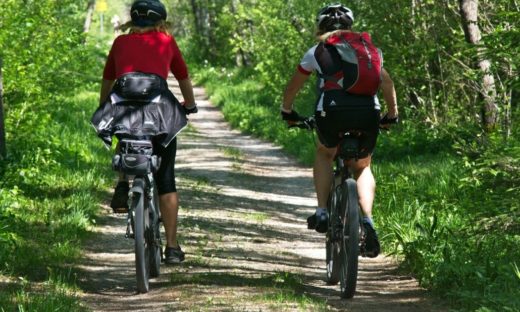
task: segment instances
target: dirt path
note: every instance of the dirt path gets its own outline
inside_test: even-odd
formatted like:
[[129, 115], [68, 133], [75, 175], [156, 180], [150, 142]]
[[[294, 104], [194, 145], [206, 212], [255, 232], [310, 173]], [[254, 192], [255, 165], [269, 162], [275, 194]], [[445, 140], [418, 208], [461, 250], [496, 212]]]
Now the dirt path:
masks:
[[[327, 286], [324, 280], [325, 271], [324, 236], [306, 229], [305, 217], [313, 212], [315, 203], [311, 170], [300, 166], [293, 160], [284, 155], [279, 148], [230, 129], [219, 111], [208, 102], [202, 89], [196, 88], [196, 94], [200, 110], [191, 118], [191, 127], [180, 135], [176, 169], [181, 203], [179, 226], [181, 244], [187, 254], [185, 263], [178, 266], [162, 266], [162, 275], [151, 282], [151, 291], [147, 294], [136, 294], [134, 270], [133, 242], [124, 238], [125, 218], [112, 215], [106, 206], [98, 222], [95, 238], [90, 241], [87, 247], [79, 284], [84, 291], [82, 298], [86, 306], [95, 311], [443, 311], [411, 277], [399, 275], [391, 259], [381, 256], [375, 259], [361, 259], [357, 294], [354, 300], [339, 300], [339, 286]], [[178, 88], [171, 81], [173, 90], [178, 94]]]

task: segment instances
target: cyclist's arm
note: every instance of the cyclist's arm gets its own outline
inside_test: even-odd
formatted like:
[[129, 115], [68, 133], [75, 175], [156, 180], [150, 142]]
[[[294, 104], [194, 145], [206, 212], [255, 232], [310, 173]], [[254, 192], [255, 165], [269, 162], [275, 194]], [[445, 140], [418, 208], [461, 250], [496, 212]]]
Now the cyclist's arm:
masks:
[[396, 93], [393, 81], [387, 71], [383, 68], [381, 73], [382, 79], [382, 83], [381, 88], [383, 93], [383, 97], [387, 106], [388, 114], [388, 118], [392, 119], [398, 116], [398, 111]]
[[193, 108], [196, 105], [194, 96], [193, 87], [190, 79], [189, 77], [178, 81], [181, 92], [185, 103], [185, 107], [189, 109]]
[[113, 87], [115, 81], [113, 80], [102, 79], [100, 94], [99, 103], [100, 105], [104, 103], [105, 102]]
[[284, 93], [283, 97], [282, 110], [288, 113], [292, 111], [293, 107], [293, 102], [296, 96], [301, 89], [308, 78], [310, 74], [302, 73], [301, 71], [297, 70], [292, 77], [287, 86]]

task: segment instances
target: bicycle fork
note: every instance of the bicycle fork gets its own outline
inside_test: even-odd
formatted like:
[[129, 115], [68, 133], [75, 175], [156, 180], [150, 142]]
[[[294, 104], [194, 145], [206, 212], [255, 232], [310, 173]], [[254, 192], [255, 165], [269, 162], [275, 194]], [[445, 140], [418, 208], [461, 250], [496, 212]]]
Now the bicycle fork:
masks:
[[[133, 230], [132, 223], [133, 218], [134, 220], [134, 212], [133, 205], [130, 205], [127, 216], [127, 226], [126, 231], [125, 238], [132, 239], [136, 238], [135, 237]], [[134, 193], [132, 192], [130, 192], [129, 197], [131, 203], [134, 199]]]
[[133, 224], [135, 216], [135, 212], [134, 209], [135, 205], [134, 203], [136, 199], [136, 193], [143, 197], [144, 193], [144, 188], [145, 184], [143, 180], [139, 178], [133, 180], [133, 184], [129, 192], [129, 196], [130, 202], [129, 209], [127, 217], [127, 227], [125, 237], [128, 238], [133, 239], [135, 238]]

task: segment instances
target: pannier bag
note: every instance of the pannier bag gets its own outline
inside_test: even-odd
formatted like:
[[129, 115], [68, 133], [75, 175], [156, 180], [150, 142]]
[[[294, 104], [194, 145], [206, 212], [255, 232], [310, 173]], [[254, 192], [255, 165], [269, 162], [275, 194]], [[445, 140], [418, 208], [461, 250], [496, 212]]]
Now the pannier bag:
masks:
[[113, 157], [112, 164], [113, 170], [123, 172], [130, 175], [145, 175], [149, 173], [155, 173], [159, 169], [160, 163], [160, 159], [157, 155], [153, 155], [153, 147], [151, 141], [147, 140], [127, 140], [123, 139], [120, 143], [120, 152]]
[[125, 99], [146, 100], [160, 94], [163, 90], [167, 89], [167, 84], [165, 80], [158, 75], [138, 72], [133, 72], [124, 75], [116, 80], [113, 90], [118, 95]]
[[372, 96], [376, 94], [379, 88], [381, 81], [382, 59], [381, 51], [373, 45], [370, 35], [367, 33], [344, 32], [330, 36], [324, 43], [322, 51], [317, 59], [323, 72], [322, 77], [325, 81], [323, 91], [343, 89], [349, 93], [357, 95], [368, 95]]

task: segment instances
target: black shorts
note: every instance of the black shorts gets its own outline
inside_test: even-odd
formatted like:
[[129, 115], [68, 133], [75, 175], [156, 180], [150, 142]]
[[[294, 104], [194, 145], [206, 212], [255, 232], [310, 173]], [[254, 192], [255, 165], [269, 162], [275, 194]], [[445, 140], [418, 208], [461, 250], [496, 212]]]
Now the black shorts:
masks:
[[362, 132], [360, 139], [360, 156], [363, 158], [372, 154], [375, 148], [379, 130], [380, 111], [372, 108], [353, 108], [328, 112], [325, 117], [321, 117], [321, 112], [316, 112], [315, 116], [318, 136], [321, 143], [328, 148], [332, 148], [337, 146], [341, 139], [340, 135], [347, 130], [356, 130]]
[[159, 169], [154, 175], [159, 195], [168, 194], [166, 193], [176, 192], [175, 173], [175, 164], [177, 145], [177, 138], [174, 138], [166, 148], [161, 144], [154, 142], [154, 153], [161, 157], [161, 161]]

